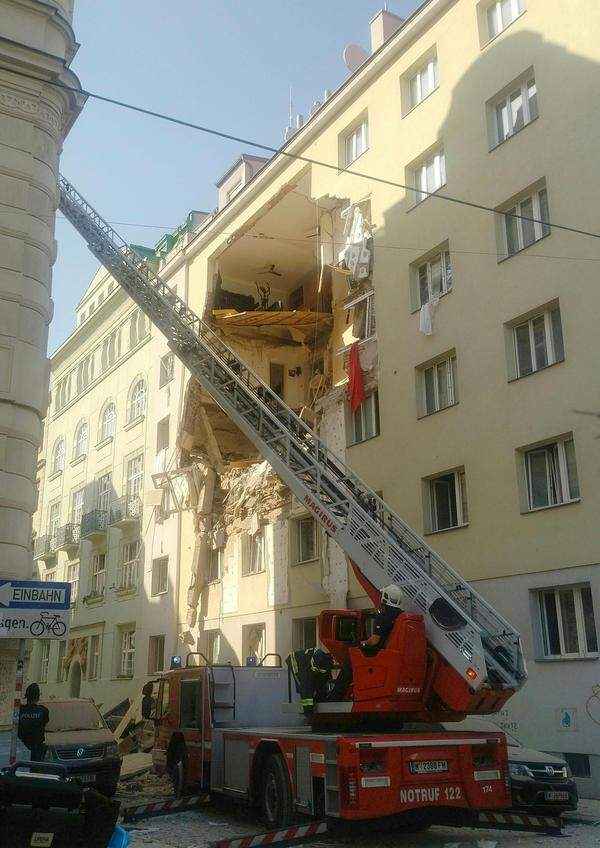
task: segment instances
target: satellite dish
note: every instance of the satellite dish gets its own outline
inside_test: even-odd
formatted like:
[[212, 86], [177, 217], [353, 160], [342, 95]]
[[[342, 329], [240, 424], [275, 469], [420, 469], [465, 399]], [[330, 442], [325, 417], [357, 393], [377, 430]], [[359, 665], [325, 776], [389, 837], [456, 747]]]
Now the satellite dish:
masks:
[[364, 62], [368, 59], [369, 55], [365, 49], [359, 45], [355, 44], [350, 44], [343, 50], [343, 59], [347, 68], [353, 73], [359, 69]]

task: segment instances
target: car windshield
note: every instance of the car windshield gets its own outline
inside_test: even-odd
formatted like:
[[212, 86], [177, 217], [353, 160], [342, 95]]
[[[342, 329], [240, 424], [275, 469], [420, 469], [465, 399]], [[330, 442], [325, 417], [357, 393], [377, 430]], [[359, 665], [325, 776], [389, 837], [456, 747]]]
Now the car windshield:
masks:
[[50, 700], [45, 704], [49, 712], [49, 722], [46, 728], [46, 732], [55, 732], [104, 729], [106, 725], [96, 706], [92, 702], [80, 701], [54, 701]]

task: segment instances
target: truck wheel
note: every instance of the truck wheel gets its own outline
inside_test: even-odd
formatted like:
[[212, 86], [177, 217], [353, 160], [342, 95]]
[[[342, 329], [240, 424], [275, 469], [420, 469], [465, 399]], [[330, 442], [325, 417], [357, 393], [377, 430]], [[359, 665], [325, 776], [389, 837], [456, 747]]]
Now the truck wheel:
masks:
[[179, 745], [174, 754], [171, 767], [170, 774], [173, 785], [174, 796], [179, 799], [185, 794], [187, 782], [187, 758], [185, 746]]
[[265, 766], [262, 799], [263, 813], [266, 824], [271, 828], [278, 828], [287, 826], [292, 822], [293, 812], [292, 793], [286, 765], [280, 754], [272, 754], [268, 759]]
[[409, 834], [422, 832], [428, 830], [432, 824], [431, 815], [426, 812], [418, 810], [413, 810], [395, 817], [397, 828], [400, 833]]

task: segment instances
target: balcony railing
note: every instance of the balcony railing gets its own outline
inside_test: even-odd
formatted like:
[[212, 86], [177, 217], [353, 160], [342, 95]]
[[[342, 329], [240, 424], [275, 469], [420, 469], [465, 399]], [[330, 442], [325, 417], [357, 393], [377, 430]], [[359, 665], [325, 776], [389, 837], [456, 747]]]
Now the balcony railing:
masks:
[[56, 535], [51, 538], [50, 543], [51, 550], [63, 550], [79, 546], [81, 531], [81, 525], [78, 523], [69, 523], [57, 529]]
[[139, 496], [125, 496], [113, 502], [110, 507], [109, 522], [112, 525], [122, 525], [131, 522], [140, 522], [142, 514], [142, 502]]
[[87, 538], [104, 535], [107, 532], [109, 515], [107, 510], [95, 509], [83, 515], [81, 525], [81, 538]]
[[50, 538], [47, 534], [43, 536], [38, 536], [34, 541], [34, 560], [43, 559], [52, 556], [53, 552], [50, 547]]

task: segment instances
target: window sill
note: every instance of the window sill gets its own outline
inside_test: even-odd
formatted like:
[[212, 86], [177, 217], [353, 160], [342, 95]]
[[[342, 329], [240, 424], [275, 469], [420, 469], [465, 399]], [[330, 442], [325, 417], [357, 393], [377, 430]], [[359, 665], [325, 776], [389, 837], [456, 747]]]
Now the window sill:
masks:
[[560, 656], [536, 656], [534, 659], [535, 662], [546, 663], [565, 662], [598, 661], [600, 658], [600, 654], [596, 653], [589, 653], [591, 654], [576, 656], [572, 655]]
[[532, 119], [526, 124], [516, 131], [511, 134], [501, 141], [497, 142], [489, 148], [489, 153], [493, 153], [493, 152], [507, 143], [537, 121], [539, 119], [539, 115]]
[[63, 470], [62, 469], [54, 472], [48, 477], [48, 482], [51, 482], [57, 479], [63, 474]]
[[458, 401], [453, 403], [434, 411], [425, 413], [417, 416], [417, 420], [422, 420], [428, 418], [452, 408], [458, 405]]
[[83, 454], [79, 456], [70, 461], [70, 467], [74, 467], [84, 462], [87, 456], [87, 454]]
[[125, 674], [121, 675], [117, 675], [113, 678], [111, 679], [116, 680], [129, 680], [133, 679], [133, 674]]
[[114, 436], [110, 435], [99, 441], [95, 446], [96, 450], [99, 450], [111, 443], [113, 442], [114, 438]]
[[530, 509], [522, 510], [520, 514], [524, 515], [537, 513], [553, 509], [567, 506], [580, 503], [581, 497], [572, 499], [559, 503]]
[[313, 557], [313, 558], [305, 560], [294, 562], [291, 563], [291, 567], [302, 566], [317, 563], [319, 560], [319, 556], [318, 556]]
[[340, 164], [339, 171], [340, 174], [345, 172], [353, 165], [357, 162], [368, 153], [370, 148], [368, 147], [359, 154], [356, 158], [349, 162], [344, 164]]
[[145, 414], [142, 414], [133, 419], [129, 421], [124, 425], [123, 429], [127, 431], [132, 429], [142, 422], [145, 418]]
[[511, 28], [513, 24], [517, 21], [526, 13], [527, 9], [525, 9], [517, 15], [511, 22], [498, 33], [487, 41], [481, 46], [481, 50], [484, 50], [490, 45], [499, 39], [507, 30]]
[[564, 363], [565, 359], [564, 357], [560, 359], [545, 366], [536, 369], [526, 374], [516, 376], [508, 378], [508, 383], [516, 382], [525, 379], [534, 375], [538, 373], [543, 372], [557, 365]]
[[160, 597], [164, 595], [168, 594], [168, 589], [167, 589], [156, 592], [151, 592], [151, 597]]
[[360, 441], [358, 441], [349, 443], [345, 446], [348, 448], [351, 448], [355, 446], [361, 445], [372, 440], [380, 435], [380, 433], [377, 433], [373, 435]]
[[[420, 313], [421, 309], [431, 301], [427, 301], [419, 306], [411, 309], [411, 314], [416, 314]], [[445, 291], [439, 293], [438, 298], [440, 299], [453, 292], [453, 288], [450, 288]]]
[[135, 595], [137, 592], [137, 586], [126, 586], [128, 587], [116, 588], [115, 590], [115, 594], [120, 597], [123, 597]]
[[434, 89], [417, 103], [414, 105], [409, 107], [409, 109], [402, 114], [401, 118], [403, 120], [413, 113], [417, 109], [425, 102], [431, 98], [439, 89], [439, 83]]
[[[525, 251], [547, 238], [551, 235], [551, 231], [540, 237], [530, 244], [518, 250], [513, 253], [505, 255], [500, 255], [497, 261], [499, 265], [521, 254]], [[498, 211], [497, 214], [501, 215], [505, 214], [501, 211]]]
[[104, 602], [105, 598], [104, 594], [97, 594], [99, 595], [87, 596], [83, 598], [83, 603], [89, 606], [95, 606], [99, 605]]
[[266, 573], [266, 569], [262, 568], [260, 571], [256, 571], [244, 573], [242, 575], [243, 579], [245, 577], [251, 577]]
[[461, 524], [455, 525], [451, 527], [439, 529], [440, 530], [430, 530], [426, 531], [423, 535], [425, 536], [436, 535], [456, 530], [465, 528], [469, 526], [469, 521]]
[[[215, 586], [221, 583], [221, 578], [217, 578], [212, 580], [207, 581], [207, 586]], [[251, 576], [249, 575], [244, 575], [247, 576]]]
[[[421, 200], [414, 203], [410, 208], [406, 210], [406, 214], [410, 213], [416, 209], [421, 207], [425, 202], [433, 197], [442, 189], [448, 184], [446, 182], [441, 185], [434, 191], [429, 193]], [[409, 189], [411, 193], [415, 194], [420, 191], [419, 189], [410, 187]]]

